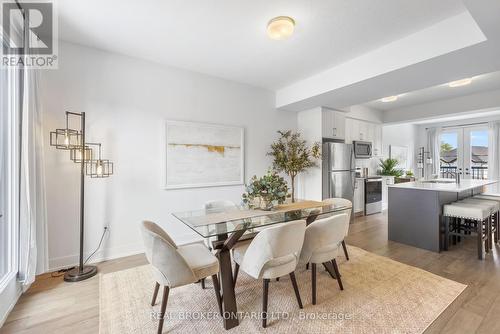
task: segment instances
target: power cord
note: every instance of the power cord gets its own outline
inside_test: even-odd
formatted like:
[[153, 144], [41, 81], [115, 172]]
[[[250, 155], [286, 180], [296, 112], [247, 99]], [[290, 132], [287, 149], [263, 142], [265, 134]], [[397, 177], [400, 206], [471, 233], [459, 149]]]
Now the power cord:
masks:
[[[91, 257], [99, 250], [103, 241], [105, 235], [108, 230], [108, 226], [104, 227], [104, 230], [99, 243], [97, 247], [87, 258], [84, 262], [84, 265], [88, 262]], [[76, 266], [73, 266], [68, 268], [57, 270], [59, 271], [52, 272], [51, 275], [52, 278], [55, 278], [63, 276], [66, 272], [76, 268]]]
[[97, 247], [87, 258], [84, 262], [84, 266], [88, 261], [100, 248], [105, 235], [109, 227], [105, 226], [99, 243]]
[[71, 270], [77, 267], [73, 266], [73, 267], [65, 268], [66, 269], [61, 269], [57, 271], [51, 273], [51, 277], [54, 278], [60, 277], [64, 275], [66, 272]]

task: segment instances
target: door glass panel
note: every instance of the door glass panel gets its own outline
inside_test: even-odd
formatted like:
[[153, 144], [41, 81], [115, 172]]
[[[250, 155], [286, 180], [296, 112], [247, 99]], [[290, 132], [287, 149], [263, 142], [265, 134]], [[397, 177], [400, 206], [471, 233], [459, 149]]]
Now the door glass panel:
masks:
[[454, 173], [458, 172], [457, 171], [458, 163], [458, 132], [446, 132], [441, 134], [440, 139], [440, 176], [444, 178], [455, 178]]
[[483, 129], [479, 130], [474, 130], [470, 131], [470, 155], [467, 160], [471, 166], [469, 172], [466, 166], [466, 172], [470, 173], [470, 177], [473, 179], [487, 179], [488, 157], [488, 133], [487, 129]]

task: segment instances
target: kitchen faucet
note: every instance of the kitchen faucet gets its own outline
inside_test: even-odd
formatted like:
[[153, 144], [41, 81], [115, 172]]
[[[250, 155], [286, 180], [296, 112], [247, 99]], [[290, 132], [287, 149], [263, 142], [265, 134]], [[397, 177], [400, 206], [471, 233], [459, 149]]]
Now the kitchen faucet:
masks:
[[455, 178], [455, 182], [456, 184], [460, 184], [461, 176], [460, 178], [461, 173], [456, 171], [454, 172], [445, 172], [445, 175], [450, 176], [454, 176]]

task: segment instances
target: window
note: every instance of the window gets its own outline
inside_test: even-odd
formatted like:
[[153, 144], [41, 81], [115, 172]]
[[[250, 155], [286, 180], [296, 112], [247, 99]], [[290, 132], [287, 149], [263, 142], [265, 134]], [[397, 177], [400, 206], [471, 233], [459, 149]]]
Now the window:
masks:
[[446, 177], [452, 174], [457, 172], [457, 168], [462, 163], [459, 160], [459, 149], [458, 145], [461, 134], [459, 131], [454, 130], [450, 131], [445, 131], [441, 134], [440, 143], [440, 172], [442, 177]]
[[20, 95], [19, 84], [20, 70], [13, 68], [0, 68], [0, 116], [0, 293], [9, 280], [16, 275], [18, 271], [17, 262], [17, 238], [18, 226], [17, 222], [18, 198], [18, 163], [19, 157], [18, 148], [18, 112]]
[[488, 159], [488, 131], [487, 127], [481, 126], [471, 126], [467, 127], [460, 127], [447, 129], [441, 133], [440, 140], [440, 169], [441, 177], [448, 178], [454, 178], [456, 173], [461, 174], [463, 178], [482, 179], [487, 179]]
[[7, 210], [8, 206], [8, 195], [9, 191], [7, 182], [8, 178], [8, 125], [7, 113], [8, 89], [8, 71], [5, 69], [0, 69], [0, 99], [1, 103], [0, 124], [0, 282], [5, 276], [9, 270], [9, 228]]
[[465, 174], [469, 173], [470, 177], [474, 179], [487, 179], [488, 161], [488, 129], [475, 129], [470, 131], [470, 138], [468, 147], [469, 151], [465, 153], [468, 160], [469, 166], [465, 166]]

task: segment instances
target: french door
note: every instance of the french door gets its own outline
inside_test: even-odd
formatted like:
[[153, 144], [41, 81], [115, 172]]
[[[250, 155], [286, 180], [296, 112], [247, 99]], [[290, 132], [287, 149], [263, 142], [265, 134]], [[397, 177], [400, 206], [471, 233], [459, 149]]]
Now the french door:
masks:
[[468, 126], [464, 127], [448, 128], [441, 132], [440, 139], [440, 176], [444, 178], [454, 178], [456, 173], [460, 174], [462, 178], [471, 179], [487, 179], [488, 157], [488, 130], [487, 126]]

